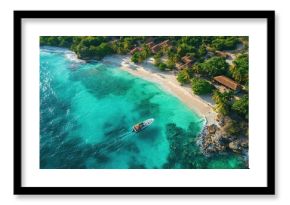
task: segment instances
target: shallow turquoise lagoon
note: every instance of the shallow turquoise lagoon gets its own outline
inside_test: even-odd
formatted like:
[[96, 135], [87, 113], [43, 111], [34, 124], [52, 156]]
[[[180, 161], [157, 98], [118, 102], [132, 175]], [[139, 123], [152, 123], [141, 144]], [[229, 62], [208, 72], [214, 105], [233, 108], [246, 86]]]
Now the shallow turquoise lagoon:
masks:
[[[125, 72], [115, 66], [98, 62], [86, 63], [76, 59], [71, 51], [62, 48], [42, 47], [40, 51], [40, 168], [49, 169], [84, 169], [88, 168], [101, 169], [158, 168], [242, 168], [242, 160], [236, 155], [227, 155], [207, 157], [202, 155], [196, 143], [196, 139], [204, 124], [203, 119], [190, 110], [175, 97], [165, 92], [156, 84], [140, 79]], [[155, 118], [154, 123], [143, 131], [138, 133], [132, 133], [131, 130], [133, 125], [149, 118]], [[189, 160], [182, 155], [190, 151], [192, 155]]]

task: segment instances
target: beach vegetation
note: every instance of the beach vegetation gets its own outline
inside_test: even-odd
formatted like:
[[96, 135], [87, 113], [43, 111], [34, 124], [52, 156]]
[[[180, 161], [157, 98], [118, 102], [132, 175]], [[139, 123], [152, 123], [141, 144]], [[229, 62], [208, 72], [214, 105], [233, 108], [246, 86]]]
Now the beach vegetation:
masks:
[[233, 61], [233, 65], [230, 67], [230, 71], [231, 73], [233, 78], [240, 83], [246, 83], [246, 82], [248, 79], [248, 64], [249, 64], [248, 60], [248, 56], [247, 54], [243, 54], [239, 56]]
[[207, 54], [207, 50], [205, 44], [203, 44], [199, 47], [198, 51], [198, 55], [200, 58], [205, 56]]
[[215, 90], [212, 97], [216, 104], [215, 106], [215, 110], [219, 113], [224, 116], [229, 114], [229, 113], [231, 109], [231, 104], [233, 97], [233, 92], [231, 91], [227, 91], [223, 92], [223, 93], [217, 90]]
[[131, 58], [131, 61], [135, 63], [139, 63], [140, 57], [140, 51], [139, 53], [138, 51], [134, 53]]
[[212, 41], [211, 42], [211, 47], [215, 49], [216, 50], [232, 50], [236, 49], [237, 46], [240, 41], [239, 37], [231, 36], [217, 36], [219, 37], [214, 37]]
[[160, 64], [159, 62], [158, 68], [162, 71], [164, 71], [167, 67], [167, 65], [165, 63], [161, 62]]
[[208, 94], [212, 92], [213, 88], [212, 84], [207, 81], [207, 80], [199, 78], [193, 78], [191, 79], [192, 83], [192, 89], [194, 93], [200, 95], [204, 94]]
[[186, 84], [190, 82], [190, 77], [188, 69], [184, 69], [178, 73], [177, 78], [178, 82], [180, 82], [182, 84]]
[[113, 49], [109, 46], [109, 44], [104, 42], [99, 44], [96, 43], [95, 45], [90, 45], [85, 41], [80, 41], [82, 42], [78, 45], [74, 51], [75, 51], [79, 58], [84, 59], [97, 59], [97, 60], [101, 59], [105, 56], [113, 53]]
[[212, 57], [202, 63], [199, 64], [200, 69], [199, 69], [200, 71], [204, 76], [211, 77], [211, 78], [216, 76], [218, 75], [222, 75], [227, 74], [228, 70], [228, 66], [229, 66], [226, 61], [225, 58], [219, 57]]
[[175, 67], [175, 62], [173, 60], [169, 59], [166, 61], [167, 68], [170, 70], [173, 70]]
[[175, 62], [172, 58], [168, 58], [166, 61], [166, 65], [169, 70], [173, 70], [175, 67]]
[[141, 48], [141, 55], [143, 60], [144, 58], [144, 60], [148, 58], [152, 55], [152, 53], [148, 45], [144, 44]]
[[245, 95], [240, 98], [240, 99], [235, 101], [232, 106], [232, 110], [239, 114], [242, 117], [246, 119], [248, 119], [248, 111], [249, 107], [248, 103], [249, 99], [248, 101], [248, 95]]
[[159, 52], [153, 56], [154, 61], [154, 65], [158, 67], [161, 62], [162, 53]]
[[194, 64], [191, 68], [192, 72], [196, 73], [197, 74], [202, 74], [202, 70], [203, 71], [201, 66], [198, 64]]

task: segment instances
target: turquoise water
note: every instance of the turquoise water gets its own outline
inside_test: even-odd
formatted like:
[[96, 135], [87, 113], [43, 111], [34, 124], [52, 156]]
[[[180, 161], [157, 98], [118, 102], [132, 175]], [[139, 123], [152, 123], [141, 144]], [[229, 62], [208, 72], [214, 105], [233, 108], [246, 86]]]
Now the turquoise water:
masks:
[[[112, 65], [104, 64], [100, 62], [86, 63], [73, 58], [73, 53], [65, 49], [49, 47], [42, 47], [40, 51], [40, 168], [57, 168], [84, 169], [88, 168], [105, 169], [115, 168], [119, 169], [136, 168], [236, 168], [241, 167], [241, 160], [232, 155], [220, 157], [207, 157], [202, 155], [196, 143], [197, 136], [204, 124], [203, 120], [190, 110], [175, 97], [165, 92], [157, 85], [133, 76]], [[138, 133], [131, 133], [132, 125], [149, 118], [155, 118], [154, 123], [143, 131]], [[190, 158], [184, 153], [191, 153]]]

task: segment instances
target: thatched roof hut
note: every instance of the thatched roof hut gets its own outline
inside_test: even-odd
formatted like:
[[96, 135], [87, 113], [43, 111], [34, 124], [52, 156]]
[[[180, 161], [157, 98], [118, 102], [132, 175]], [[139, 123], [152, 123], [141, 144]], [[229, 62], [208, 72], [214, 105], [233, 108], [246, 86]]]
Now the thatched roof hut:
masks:
[[222, 76], [218, 76], [214, 77], [214, 80], [228, 88], [233, 89], [231, 90], [235, 90], [239, 89], [239, 84], [233, 80], [225, 76], [221, 75]]

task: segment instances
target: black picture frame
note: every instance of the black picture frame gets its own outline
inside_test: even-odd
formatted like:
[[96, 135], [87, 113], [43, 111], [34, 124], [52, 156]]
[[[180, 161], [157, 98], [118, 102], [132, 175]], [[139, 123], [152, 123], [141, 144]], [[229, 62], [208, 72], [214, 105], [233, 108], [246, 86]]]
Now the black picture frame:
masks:
[[[206, 194], [217, 195], [223, 194], [230, 195], [271, 195], [275, 194], [275, 11], [14, 11], [14, 194], [19, 195], [37, 195], [41, 194], [68, 195], [74, 194], [85, 195], [125, 195], [194, 195], [202, 195]], [[231, 18], [232, 19], [267, 19], [267, 80], [268, 84], [267, 91], [267, 187], [24, 187], [22, 184], [22, 169], [23, 161], [21, 160], [22, 150], [21, 148], [22, 144], [22, 96], [21, 87], [22, 65], [22, 56], [21, 52], [22, 44], [21, 40], [22, 36], [22, 19], [29, 18], [45, 19], [50, 18], [135, 18], [200, 18], [223, 19]]]

